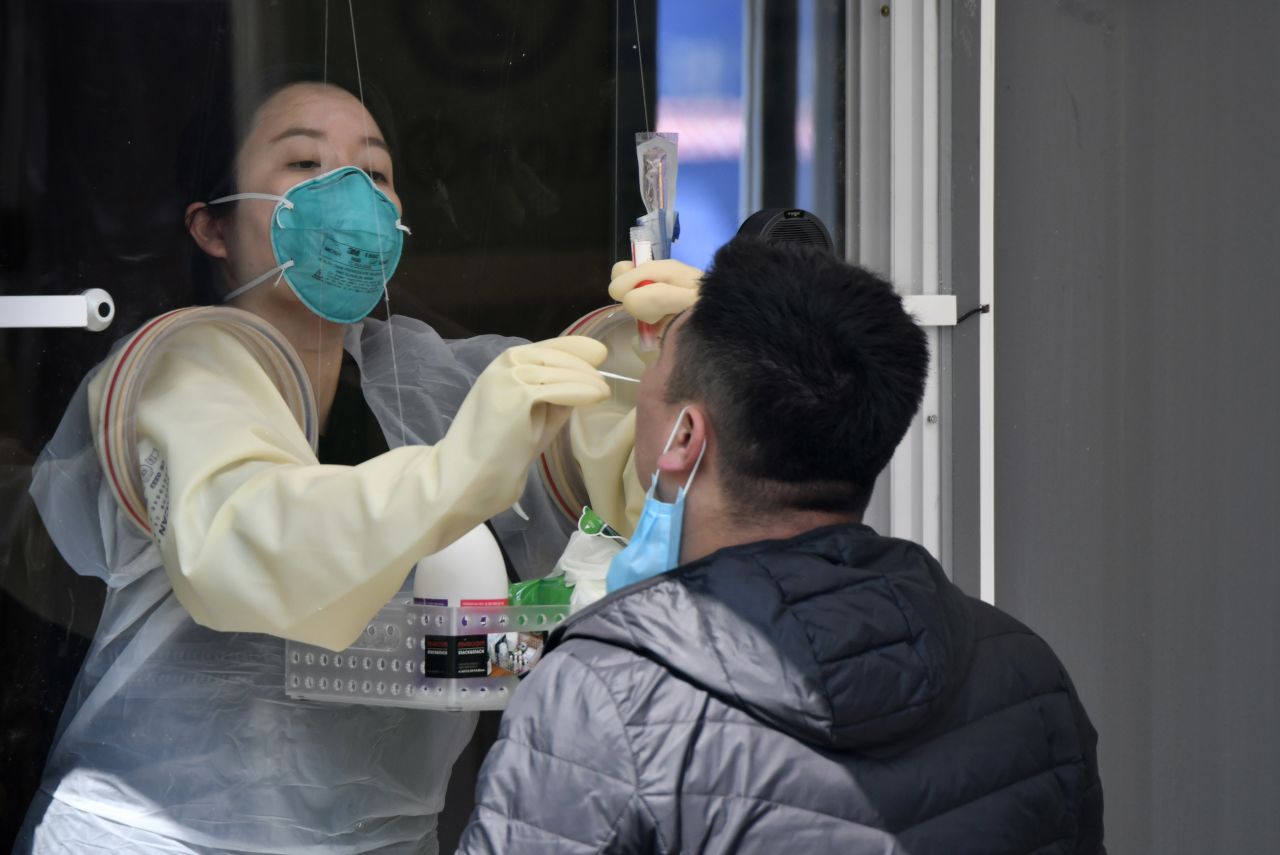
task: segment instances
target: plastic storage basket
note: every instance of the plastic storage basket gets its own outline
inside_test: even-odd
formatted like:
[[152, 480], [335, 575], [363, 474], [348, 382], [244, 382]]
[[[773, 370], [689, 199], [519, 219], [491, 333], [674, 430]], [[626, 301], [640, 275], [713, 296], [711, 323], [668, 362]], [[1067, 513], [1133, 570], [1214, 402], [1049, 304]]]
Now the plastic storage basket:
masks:
[[[285, 692], [291, 697], [323, 702], [371, 704], [453, 711], [504, 709], [524, 673], [536, 665], [548, 632], [569, 617], [569, 606], [446, 607], [423, 605], [401, 599], [386, 605], [369, 624], [359, 640], [340, 653], [294, 641], [286, 642]], [[435, 676], [450, 669], [430, 660], [457, 654], [459, 642], [484, 646], [486, 666], [475, 676]]]

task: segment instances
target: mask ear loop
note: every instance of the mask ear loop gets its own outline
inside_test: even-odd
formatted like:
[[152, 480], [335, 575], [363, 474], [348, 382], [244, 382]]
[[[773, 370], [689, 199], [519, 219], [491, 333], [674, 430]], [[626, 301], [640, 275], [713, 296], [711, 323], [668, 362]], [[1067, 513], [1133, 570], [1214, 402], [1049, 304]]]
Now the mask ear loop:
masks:
[[245, 192], [227, 195], [210, 201], [206, 204], [211, 205], [241, 200], [252, 199], [256, 200], [273, 201], [289, 209], [293, 209], [294, 205], [291, 201], [284, 197], [278, 195], [272, 194], [252, 192]]
[[222, 299], [224, 303], [229, 302], [239, 296], [260, 284], [274, 274], [278, 274], [272, 286], [276, 287], [284, 276], [286, 270], [294, 266], [294, 261], [291, 259], [233, 290]]
[[704, 440], [702, 447], [688, 478], [684, 486], [679, 489], [678, 498], [680, 494], [687, 495], [705, 455], [707, 448], [707, 442]]
[[[687, 495], [707, 450], [707, 443], [705, 439], [699, 454], [684, 485], [678, 488], [677, 499], [683, 494]], [[681, 422], [690, 408], [687, 404], [680, 411], [668, 439], [664, 445], [662, 452], [664, 454], [669, 451], [678, 433]], [[660, 470], [655, 470], [650, 490], [655, 496], [659, 478]]]
[[[276, 211], [273, 216], [278, 220], [279, 212], [281, 207], [292, 210], [294, 206], [293, 202], [282, 196], [271, 194], [252, 192], [245, 192], [227, 195], [209, 201], [206, 205], [213, 205], [242, 200], [254, 200], [273, 201], [277, 203]], [[284, 275], [285, 271], [294, 266], [294, 261], [291, 259], [236, 288], [223, 297], [222, 303], [226, 303], [238, 297], [260, 284], [274, 274], [279, 274], [271, 286], [276, 288]]]

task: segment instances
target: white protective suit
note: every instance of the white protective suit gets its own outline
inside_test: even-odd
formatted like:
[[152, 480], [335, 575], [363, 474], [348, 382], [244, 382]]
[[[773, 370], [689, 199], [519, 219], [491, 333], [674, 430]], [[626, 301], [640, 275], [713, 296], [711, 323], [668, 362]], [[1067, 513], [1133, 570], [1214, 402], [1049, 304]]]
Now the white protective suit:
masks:
[[[567, 542], [557, 514], [528, 465], [543, 432], [556, 429], [517, 407], [506, 413], [465, 397], [486, 365], [521, 341], [489, 335], [447, 343], [421, 321], [394, 317], [400, 402], [386, 323], [370, 319], [348, 330], [347, 347], [361, 366], [363, 391], [393, 451], [357, 467], [320, 466], [278, 395], [230, 339], [183, 334], [149, 383], [138, 415], [139, 435], [166, 454], [175, 511], [162, 549], [180, 573], [166, 573], [160, 548], [128, 521], [104, 482], [90, 428], [92, 379], [83, 382], [37, 466], [32, 491], [44, 522], [64, 557], [79, 573], [103, 578], [109, 589], [97, 634], [67, 704], [39, 793], [18, 840], [18, 852], [434, 852], [436, 816], [443, 806], [449, 770], [474, 729], [475, 715], [299, 701], [284, 696], [284, 635], [341, 649], [400, 587], [413, 563], [488, 518], [522, 576], [545, 574]], [[529, 522], [507, 510], [518, 496]], [[444, 436], [456, 418], [468, 428]], [[496, 439], [483, 431], [506, 420]]]

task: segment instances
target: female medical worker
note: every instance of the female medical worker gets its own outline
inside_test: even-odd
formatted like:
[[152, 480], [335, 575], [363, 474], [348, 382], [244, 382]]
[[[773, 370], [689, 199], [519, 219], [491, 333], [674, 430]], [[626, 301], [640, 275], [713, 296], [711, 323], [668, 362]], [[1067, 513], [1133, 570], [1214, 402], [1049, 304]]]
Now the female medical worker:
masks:
[[[18, 852], [432, 852], [450, 768], [474, 728], [474, 717], [397, 708], [308, 703], [284, 696], [284, 637], [343, 649], [400, 587], [414, 562], [489, 519], [517, 565], [544, 573], [565, 543], [539, 485], [529, 481], [530, 462], [575, 406], [607, 398], [609, 388], [593, 369], [606, 355], [600, 343], [574, 337], [536, 345], [490, 336], [447, 343], [424, 324], [405, 318], [357, 323], [375, 304], [399, 254], [378, 243], [365, 266], [347, 266], [341, 289], [315, 279], [315, 271], [336, 278], [335, 267], [317, 256], [342, 243], [328, 228], [335, 222], [387, 239], [400, 218], [390, 151], [374, 118], [353, 94], [329, 84], [295, 83], [274, 90], [258, 107], [234, 158], [231, 200], [204, 199], [187, 209], [189, 232], [233, 306], [263, 318], [288, 339], [310, 376], [322, 430], [319, 460], [280, 395], [239, 339], [220, 328], [192, 325], [166, 341], [136, 407], [137, 440], [143, 457], [163, 460], [168, 494], [148, 492], [152, 535], [128, 519], [101, 474], [92, 428], [115, 379], [100, 371], [85, 380], [39, 464], [32, 489], [46, 525], [73, 568], [105, 579], [109, 591], [98, 631], [64, 713], [39, 792], [18, 839]], [[345, 429], [330, 412], [353, 405], [356, 419], [374, 412], [393, 449], [354, 466], [325, 463], [326, 440]], [[344, 344], [358, 365], [364, 400], [341, 401]], [[533, 522], [508, 511], [519, 497]], [[379, 271], [369, 300], [369, 266]]]

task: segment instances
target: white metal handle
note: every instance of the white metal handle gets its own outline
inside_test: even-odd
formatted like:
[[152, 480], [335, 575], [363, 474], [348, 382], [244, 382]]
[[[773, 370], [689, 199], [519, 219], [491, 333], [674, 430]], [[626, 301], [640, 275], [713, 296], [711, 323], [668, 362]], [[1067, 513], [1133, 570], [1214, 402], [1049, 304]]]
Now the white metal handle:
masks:
[[955, 326], [957, 322], [956, 295], [923, 294], [925, 295], [903, 295], [904, 309], [913, 316], [920, 326], [946, 327]]
[[104, 330], [113, 322], [115, 311], [113, 298], [105, 290], [94, 288], [75, 295], [39, 296], [0, 296], [0, 328], [69, 328], [84, 329], [95, 332]]

